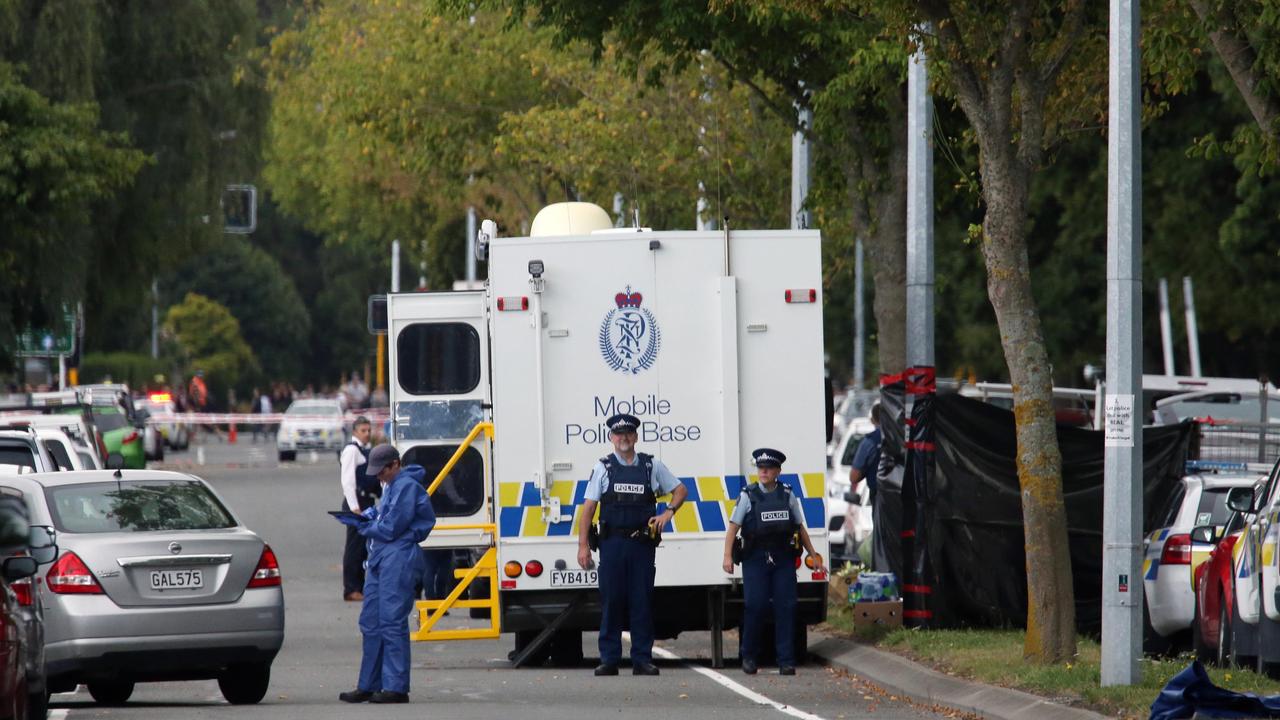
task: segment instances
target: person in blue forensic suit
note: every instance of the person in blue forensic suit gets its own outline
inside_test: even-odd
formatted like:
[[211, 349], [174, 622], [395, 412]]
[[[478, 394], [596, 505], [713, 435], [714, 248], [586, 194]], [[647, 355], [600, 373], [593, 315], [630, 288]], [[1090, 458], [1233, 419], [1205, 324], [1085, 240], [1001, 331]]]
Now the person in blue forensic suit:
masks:
[[[621, 635], [624, 623], [629, 620], [633, 675], [659, 675], [652, 658], [653, 633], [652, 600], [655, 572], [655, 535], [672, 519], [689, 492], [662, 462], [650, 455], [636, 452], [635, 445], [640, 421], [634, 415], [618, 414], [606, 419], [614, 452], [600, 460], [594, 467], [587, 485], [579, 518], [579, 542], [578, 563], [585, 569], [592, 564], [587, 532], [598, 503], [600, 507], [600, 556], [599, 585], [602, 605], [601, 627], [599, 633], [600, 665], [594, 670], [597, 676], [617, 675], [622, 650]], [[668, 507], [660, 515], [656, 511], [656, 497], [669, 493], [671, 497]]]
[[814, 570], [824, 574], [826, 570], [808, 535], [800, 502], [787, 486], [777, 482], [786, 455], [772, 448], [759, 448], [752, 453], [758, 472], [759, 481], [743, 490], [732, 513], [725, 540], [723, 570], [732, 575], [734, 563], [732, 551], [736, 536], [741, 528], [744, 539], [742, 557], [745, 612], [741, 634], [742, 670], [748, 674], [756, 674], [760, 642], [771, 602], [775, 629], [777, 661], [780, 675], [795, 675], [794, 622], [797, 594], [796, 553], [792, 538], [797, 532], [804, 548], [816, 560]]
[[358, 683], [355, 690], [341, 693], [338, 698], [345, 702], [408, 703], [410, 646], [406, 619], [414, 602], [415, 589], [422, 572], [422, 556], [418, 544], [426, 538], [436, 523], [431, 501], [422, 484], [425, 469], [418, 465], [401, 466], [399, 452], [391, 444], [380, 444], [370, 451], [366, 472], [376, 475], [384, 490], [379, 505], [364, 511], [359, 519], [344, 515], [342, 521], [355, 524], [360, 535], [369, 540], [363, 603], [358, 623], [363, 637], [363, 650]]

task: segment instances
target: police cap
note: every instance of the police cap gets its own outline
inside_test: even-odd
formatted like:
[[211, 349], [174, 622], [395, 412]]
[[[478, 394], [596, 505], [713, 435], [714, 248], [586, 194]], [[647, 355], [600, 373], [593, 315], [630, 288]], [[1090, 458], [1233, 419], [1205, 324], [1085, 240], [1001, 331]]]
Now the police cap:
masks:
[[770, 448], [760, 448], [752, 451], [752, 456], [755, 463], [756, 467], [769, 467], [780, 468], [786, 460], [786, 455], [780, 451]]
[[606, 420], [606, 425], [609, 429], [611, 433], [617, 434], [631, 432], [636, 432], [640, 422], [638, 418], [633, 415], [622, 413], [613, 415]]

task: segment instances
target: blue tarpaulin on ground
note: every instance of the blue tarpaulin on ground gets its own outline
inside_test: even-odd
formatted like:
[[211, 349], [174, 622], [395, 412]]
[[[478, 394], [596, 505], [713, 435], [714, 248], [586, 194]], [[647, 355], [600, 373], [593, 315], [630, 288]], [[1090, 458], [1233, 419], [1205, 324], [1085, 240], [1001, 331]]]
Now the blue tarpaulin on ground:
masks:
[[1280, 717], [1280, 695], [1261, 697], [1251, 693], [1240, 693], [1217, 687], [1212, 683], [1200, 662], [1196, 661], [1171, 679], [1152, 704], [1150, 720], [1174, 720], [1194, 717], [1198, 712], [1203, 717], [1228, 718], [1257, 718]]

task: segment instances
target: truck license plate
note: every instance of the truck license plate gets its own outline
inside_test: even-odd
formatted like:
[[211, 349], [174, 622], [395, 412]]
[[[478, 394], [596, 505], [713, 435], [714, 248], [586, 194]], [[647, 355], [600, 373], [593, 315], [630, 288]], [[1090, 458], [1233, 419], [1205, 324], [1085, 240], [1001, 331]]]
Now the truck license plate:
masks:
[[203, 578], [200, 570], [190, 569], [188, 570], [155, 570], [150, 572], [150, 585], [153, 590], [184, 589], [194, 589], [201, 588], [203, 584]]
[[551, 573], [551, 587], [579, 586], [596, 586], [598, 583], [598, 571], [593, 569], [591, 570], [553, 570]]

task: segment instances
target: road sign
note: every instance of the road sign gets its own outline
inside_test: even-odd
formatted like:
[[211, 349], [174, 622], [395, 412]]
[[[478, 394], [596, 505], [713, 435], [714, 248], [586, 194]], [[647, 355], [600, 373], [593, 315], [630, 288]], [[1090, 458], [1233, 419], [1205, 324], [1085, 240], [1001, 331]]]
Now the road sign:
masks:
[[72, 310], [65, 310], [60, 322], [50, 327], [36, 328], [29, 328], [19, 334], [17, 341], [17, 350], [15, 354], [19, 357], [50, 357], [73, 354], [75, 346], [76, 313]]

